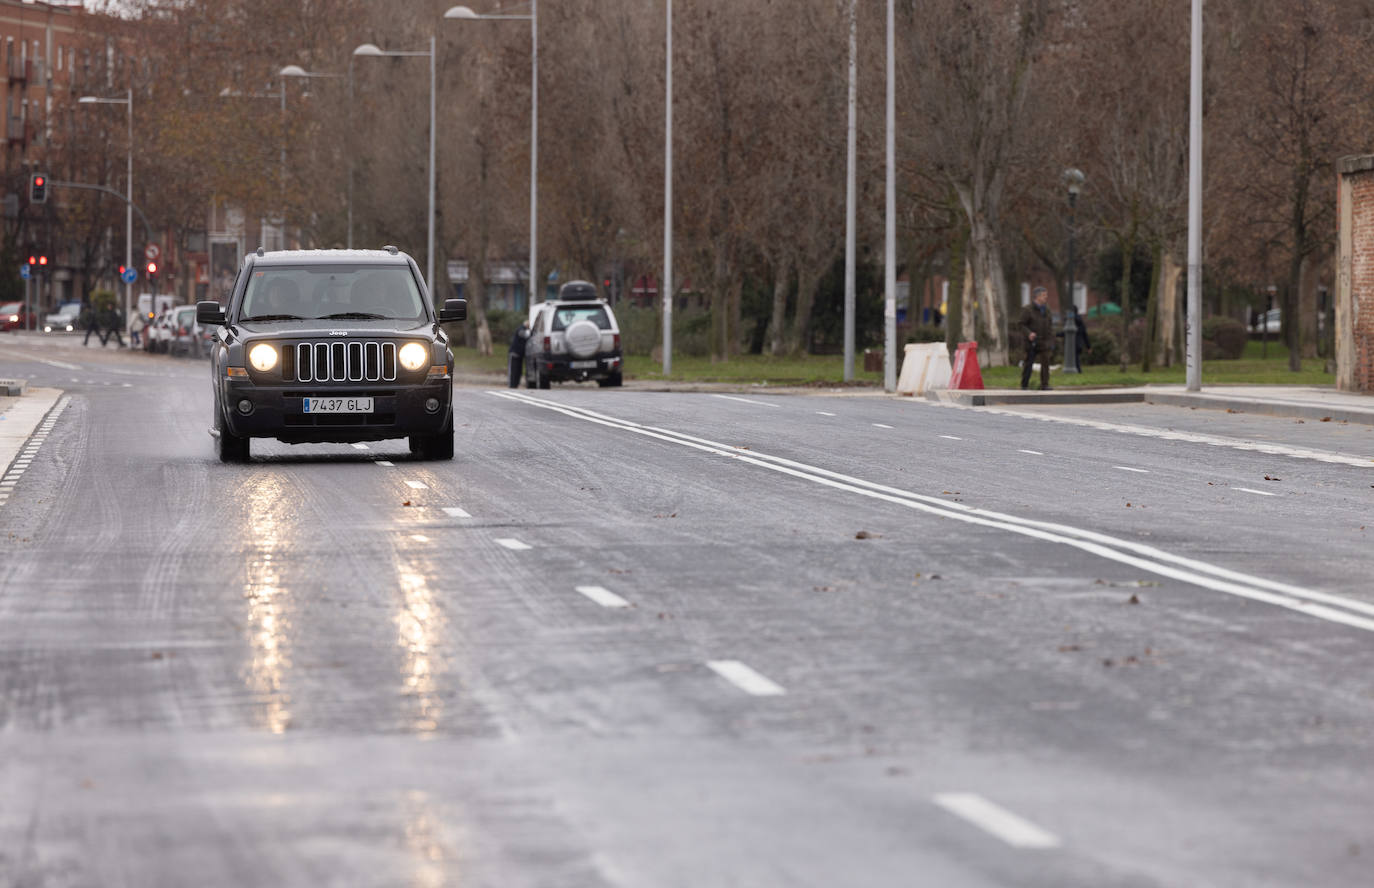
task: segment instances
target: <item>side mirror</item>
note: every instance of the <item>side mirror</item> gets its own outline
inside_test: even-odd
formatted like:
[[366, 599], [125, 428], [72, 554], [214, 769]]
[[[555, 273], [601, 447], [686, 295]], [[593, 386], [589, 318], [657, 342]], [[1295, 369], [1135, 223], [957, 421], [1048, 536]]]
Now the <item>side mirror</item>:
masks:
[[207, 326], [223, 326], [226, 322], [226, 315], [220, 304], [215, 301], [201, 301], [196, 304], [196, 318], [198, 323]]
[[457, 298], [448, 298], [438, 313], [438, 318], [441, 323], [465, 321], [467, 316], [467, 304], [465, 299]]

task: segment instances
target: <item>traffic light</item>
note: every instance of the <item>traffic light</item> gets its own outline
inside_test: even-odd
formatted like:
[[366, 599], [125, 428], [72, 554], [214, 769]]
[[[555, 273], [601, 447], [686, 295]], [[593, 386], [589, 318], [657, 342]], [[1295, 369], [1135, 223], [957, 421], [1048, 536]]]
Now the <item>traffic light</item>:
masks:
[[38, 263], [39, 267], [48, 265], [48, 258], [45, 253], [38, 256]]
[[154, 261], [148, 261], [146, 268], [147, 275], [149, 280], [153, 280], [158, 272], [158, 264]]
[[47, 198], [48, 176], [44, 173], [32, 173], [30, 180], [30, 191], [29, 198], [31, 204], [42, 204], [46, 202]]

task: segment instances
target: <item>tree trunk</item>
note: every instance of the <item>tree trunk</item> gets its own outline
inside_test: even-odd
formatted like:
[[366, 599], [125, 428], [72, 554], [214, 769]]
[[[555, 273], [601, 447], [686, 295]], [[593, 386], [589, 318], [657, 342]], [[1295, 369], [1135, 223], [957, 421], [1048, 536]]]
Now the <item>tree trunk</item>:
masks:
[[1178, 286], [1181, 275], [1181, 270], [1171, 251], [1163, 249], [1159, 260], [1162, 266], [1159, 277], [1159, 297], [1158, 304], [1159, 332], [1156, 342], [1156, 363], [1160, 366], [1169, 367], [1176, 363], [1178, 356], [1176, 345], [1178, 322]]
[[1120, 287], [1121, 300], [1122, 336], [1120, 350], [1120, 371], [1124, 373], [1128, 370], [1129, 356], [1129, 331], [1131, 323], [1131, 279], [1135, 242], [1135, 233], [1132, 229], [1122, 246], [1122, 273]]
[[1152, 371], [1152, 363], [1157, 353], [1160, 301], [1159, 285], [1162, 274], [1163, 247], [1156, 245], [1152, 251], [1152, 275], [1147, 304], [1145, 327], [1141, 350], [1141, 369], [1144, 374]]
[[972, 221], [969, 254], [978, 316], [983, 322], [988, 338], [982, 350], [991, 365], [1000, 366], [1007, 364], [1008, 355], [1003, 326], [1003, 318], [1006, 299], [1005, 275], [996, 234], [980, 213]]
[[796, 354], [810, 351], [810, 340], [811, 318], [816, 292], [823, 274], [800, 265], [797, 270], [797, 296], [789, 348], [789, 353]]
[[963, 310], [961, 318], [960, 342], [977, 341], [978, 295], [975, 289], [976, 274], [972, 266], [971, 257], [965, 255], [963, 274], [962, 273], [961, 299]]
[[955, 350], [962, 334], [963, 322], [963, 295], [966, 278], [966, 264], [967, 231], [960, 229], [951, 245], [948, 267], [950, 274], [948, 285], [947, 310], [944, 321], [946, 334], [946, 344], [951, 353]]
[[783, 355], [786, 349], [785, 327], [787, 299], [792, 269], [789, 256], [778, 260], [775, 266], [771, 321], [769, 328], [769, 353], [775, 356]]

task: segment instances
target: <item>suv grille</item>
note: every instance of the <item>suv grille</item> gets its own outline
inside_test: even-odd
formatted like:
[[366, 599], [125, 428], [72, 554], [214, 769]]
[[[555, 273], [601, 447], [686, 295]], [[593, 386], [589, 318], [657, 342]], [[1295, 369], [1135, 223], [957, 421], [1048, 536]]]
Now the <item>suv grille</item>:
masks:
[[332, 341], [328, 342], [304, 342], [283, 349], [282, 373], [284, 381], [308, 383], [391, 382], [397, 379], [397, 351], [395, 342]]

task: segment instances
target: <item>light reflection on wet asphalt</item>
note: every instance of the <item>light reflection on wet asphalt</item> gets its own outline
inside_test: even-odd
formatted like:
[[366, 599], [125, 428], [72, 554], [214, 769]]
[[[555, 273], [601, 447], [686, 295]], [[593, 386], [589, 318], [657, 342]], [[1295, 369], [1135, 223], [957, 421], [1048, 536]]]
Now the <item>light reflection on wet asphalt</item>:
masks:
[[253, 720], [274, 734], [282, 734], [291, 724], [290, 696], [287, 679], [291, 668], [290, 649], [290, 591], [281, 585], [278, 571], [281, 559], [290, 549], [287, 533], [291, 525], [282, 518], [285, 501], [279, 476], [265, 473], [247, 485], [251, 555], [248, 560], [244, 596], [248, 604], [247, 627], [251, 658], [244, 673], [248, 687], [258, 702]]
[[398, 630], [398, 642], [403, 653], [402, 681], [404, 694], [415, 700], [415, 712], [409, 719], [408, 730], [419, 733], [430, 733], [438, 728], [443, 709], [443, 701], [436, 678], [435, 649], [442, 635], [442, 619], [429, 584], [423, 574], [409, 566], [400, 566], [398, 572], [401, 600], [395, 619]]

